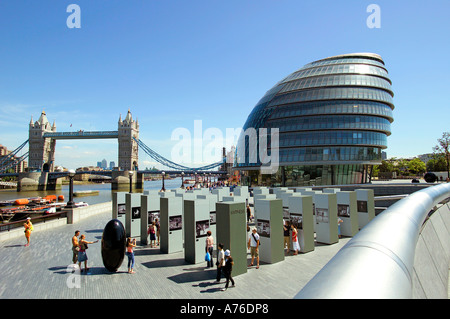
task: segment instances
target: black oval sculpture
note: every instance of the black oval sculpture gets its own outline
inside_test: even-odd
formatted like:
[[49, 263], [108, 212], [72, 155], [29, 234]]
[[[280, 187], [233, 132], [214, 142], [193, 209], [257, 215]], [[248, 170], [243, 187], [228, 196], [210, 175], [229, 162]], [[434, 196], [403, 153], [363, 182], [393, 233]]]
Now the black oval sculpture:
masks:
[[123, 261], [125, 253], [126, 243], [126, 236], [124, 227], [121, 221], [117, 219], [111, 219], [106, 225], [103, 232], [101, 244], [101, 251], [103, 263], [106, 269], [112, 272], [116, 272], [121, 265]]
[[428, 172], [424, 175], [425, 182], [426, 181], [428, 183], [433, 183], [437, 181], [438, 179], [438, 178], [434, 173]]

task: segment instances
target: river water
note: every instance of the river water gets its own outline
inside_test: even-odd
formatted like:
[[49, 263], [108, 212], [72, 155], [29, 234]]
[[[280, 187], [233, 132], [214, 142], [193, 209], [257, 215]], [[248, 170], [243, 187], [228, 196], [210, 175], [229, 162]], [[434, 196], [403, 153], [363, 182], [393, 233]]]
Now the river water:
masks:
[[[112, 195], [114, 191], [111, 190], [111, 183], [106, 183], [104, 184], [96, 184], [74, 185], [74, 192], [79, 191], [94, 190], [99, 191], [99, 195], [92, 196], [74, 197], [74, 202], [85, 202], [91, 205], [105, 202], [112, 201]], [[53, 191], [42, 191], [18, 192], [14, 189], [8, 190], [0, 190], [0, 201], [17, 199], [21, 198], [42, 197], [49, 195], [63, 195], [65, 201], [69, 201], [69, 185], [63, 185], [61, 190]], [[181, 185], [181, 178], [176, 178], [174, 179], [165, 180], [165, 189], [167, 190], [179, 188]], [[144, 190], [153, 190], [155, 189], [160, 190], [162, 186], [162, 181], [144, 181]]]

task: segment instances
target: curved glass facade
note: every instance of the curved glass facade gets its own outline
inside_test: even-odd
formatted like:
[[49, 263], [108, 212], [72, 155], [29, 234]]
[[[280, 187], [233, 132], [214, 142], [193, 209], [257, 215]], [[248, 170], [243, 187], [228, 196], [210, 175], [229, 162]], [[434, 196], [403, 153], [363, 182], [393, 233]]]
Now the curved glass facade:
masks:
[[[247, 179], [248, 184], [253, 184], [295, 186], [358, 183], [369, 182], [372, 165], [381, 163], [381, 151], [387, 147], [387, 137], [391, 134], [390, 125], [393, 121], [394, 95], [384, 62], [380, 56], [372, 53], [358, 53], [335, 56], [310, 63], [286, 77], [267, 92], [253, 109], [243, 127], [244, 132], [239, 139], [236, 152], [235, 165]], [[267, 138], [267, 154], [272, 154], [270, 133], [278, 129], [278, 171], [266, 175], [259, 169], [265, 161], [260, 159], [260, 141], [262, 137]], [[254, 141], [249, 132], [254, 129], [257, 137]], [[268, 137], [262, 135], [260, 129], [267, 129]]]

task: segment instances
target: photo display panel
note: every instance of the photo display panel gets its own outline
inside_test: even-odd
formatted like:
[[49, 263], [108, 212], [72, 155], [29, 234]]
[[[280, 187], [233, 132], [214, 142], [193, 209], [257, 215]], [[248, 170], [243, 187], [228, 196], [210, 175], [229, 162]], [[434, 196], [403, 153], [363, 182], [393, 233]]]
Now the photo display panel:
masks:
[[257, 226], [257, 232], [260, 236], [270, 238], [270, 222], [269, 220], [265, 220], [259, 219], [258, 218], [256, 228]]
[[341, 217], [350, 217], [350, 206], [345, 204], [338, 204], [337, 207], [338, 216]]
[[131, 213], [132, 213], [131, 217], [133, 218], [131, 219], [140, 219], [141, 215], [141, 207], [132, 207]]
[[216, 225], [217, 221], [216, 223], [217, 218], [216, 211], [212, 211], [211, 213], [210, 211], [210, 225]]
[[153, 224], [151, 223], [156, 222], [156, 220], [157, 218], [159, 222], [160, 220], [160, 212], [159, 210], [156, 210], [152, 211], [148, 211], [148, 224]]
[[207, 232], [209, 229], [209, 225], [210, 221], [208, 220], [199, 220], [201, 221], [196, 221], [196, 238], [206, 237], [207, 236]]
[[122, 204], [118, 204], [117, 208], [118, 216], [121, 217], [119, 216], [124, 216], [126, 213], [126, 204], [124, 203]]
[[357, 200], [357, 204], [358, 212], [368, 213], [366, 212], [368, 212], [368, 208], [367, 201], [359, 200]]
[[329, 223], [329, 213], [327, 208], [316, 208], [316, 222], [319, 223]]
[[290, 216], [290, 224], [294, 225], [297, 229], [302, 229], [302, 222], [303, 216], [300, 214], [291, 213]]
[[174, 216], [169, 216], [169, 231], [181, 230], [182, 228], [182, 215], [178, 215]]

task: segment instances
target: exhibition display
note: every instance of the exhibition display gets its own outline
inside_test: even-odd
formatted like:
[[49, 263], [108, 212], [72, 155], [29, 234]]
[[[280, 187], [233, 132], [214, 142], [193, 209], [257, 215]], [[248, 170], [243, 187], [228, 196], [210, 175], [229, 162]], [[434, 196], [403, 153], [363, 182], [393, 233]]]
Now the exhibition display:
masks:
[[374, 193], [373, 189], [356, 189], [358, 217], [359, 227], [361, 229], [375, 217]]
[[212, 190], [211, 193], [217, 197], [217, 202], [222, 202], [223, 200], [223, 196], [228, 196], [230, 195], [230, 191], [229, 187], [219, 187]]
[[222, 201], [225, 202], [241, 202], [245, 203], [247, 202], [245, 197], [241, 196], [223, 196]]
[[253, 187], [253, 194], [254, 196], [257, 195], [270, 194], [270, 192], [268, 188], [266, 187]]
[[161, 197], [160, 202], [160, 252], [168, 254], [178, 252], [183, 250], [183, 245], [184, 241], [183, 234], [183, 201], [181, 197], [172, 196], [174, 197]]
[[125, 209], [126, 207], [125, 214], [125, 229], [127, 237], [136, 237], [140, 236], [141, 207], [141, 199], [142, 193], [125, 193]]
[[305, 195], [312, 196], [313, 202], [313, 210], [314, 228], [316, 232], [316, 226], [317, 226], [315, 205], [315, 201], [316, 195], [321, 194], [322, 194], [322, 192], [317, 190], [309, 190], [302, 189], [298, 190], [298, 192], [303, 195]]
[[299, 243], [301, 248], [300, 253], [306, 253], [315, 250], [314, 228], [313, 207], [313, 200], [312, 196], [308, 195], [301, 195], [299, 196], [293, 196], [289, 197], [289, 222], [295, 226], [298, 231], [298, 235]]
[[338, 230], [337, 207], [337, 195], [333, 193], [315, 194], [313, 198], [315, 210], [316, 220], [315, 230], [316, 232], [316, 241], [319, 243], [329, 244], [333, 244], [338, 242]]
[[241, 202], [233, 203], [235, 202], [220, 202], [216, 204], [217, 220], [217, 225], [221, 225], [217, 229], [217, 236], [216, 234], [217, 243], [224, 243], [224, 249], [230, 249], [234, 261], [233, 272], [233, 277], [247, 272], [247, 236], [245, 203]]
[[123, 223], [125, 223], [125, 215], [126, 209], [125, 196], [126, 192], [114, 192], [112, 198], [112, 219], [117, 219], [121, 221]]
[[[160, 194], [156, 191], [145, 191], [141, 198], [140, 231], [141, 245], [147, 245], [149, 240], [148, 231], [148, 226], [157, 219], [159, 220], [160, 210], [160, 196], [169, 196], [162, 192]], [[166, 193], [171, 195], [171, 196], [175, 196], [175, 193]]]
[[285, 208], [287, 208], [289, 205], [289, 198], [293, 196], [301, 196], [301, 193], [296, 193], [292, 190], [287, 190], [289, 191], [282, 191], [277, 193], [277, 198], [282, 200], [283, 206]]
[[260, 239], [259, 256], [261, 261], [269, 263], [276, 263], [284, 260], [284, 252], [283, 245], [284, 241], [283, 224], [283, 207], [281, 199], [269, 200], [271, 199], [262, 199], [255, 202], [255, 223]]
[[339, 191], [336, 193], [337, 197], [337, 211], [338, 217], [343, 221], [340, 225], [340, 234], [343, 236], [354, 237], [359, 230], [358, 218], [357, 205], [357, 196], [355, 191]]
[[336, 193], [342, 190], [339, 189], [341, 188], [326, 188], [322, 189], [322, 192], [325, 193]]
[[[214, 237], [216, 233], [216, 208], [217, 198], [218, 197], [213, 194], [209, 193], [205, 195], [197, 195], [198, 200], [199, 199], [205, 199], [209, 201], [210, 222], [210, 223], [209, 227]], [[215, 241], [214, 246], [214, 251], [216, 248], [217, 244]]]
[[204, 262], [207, 232], [209, 229], [210, 219], [209, 200], [205, 199], [195, 199], [193, 200], [184, 200], [183, 204], [184, 208], [184, 240], [185, 245], [184, 249], [186, 261], [193, 264]]
[[253, 196], [254, 200], [255, 201], [261, 199], [277, 199], [276, 195], [275, 194], [271, 194], [267, 193], [268, 194], [256, 194]]

